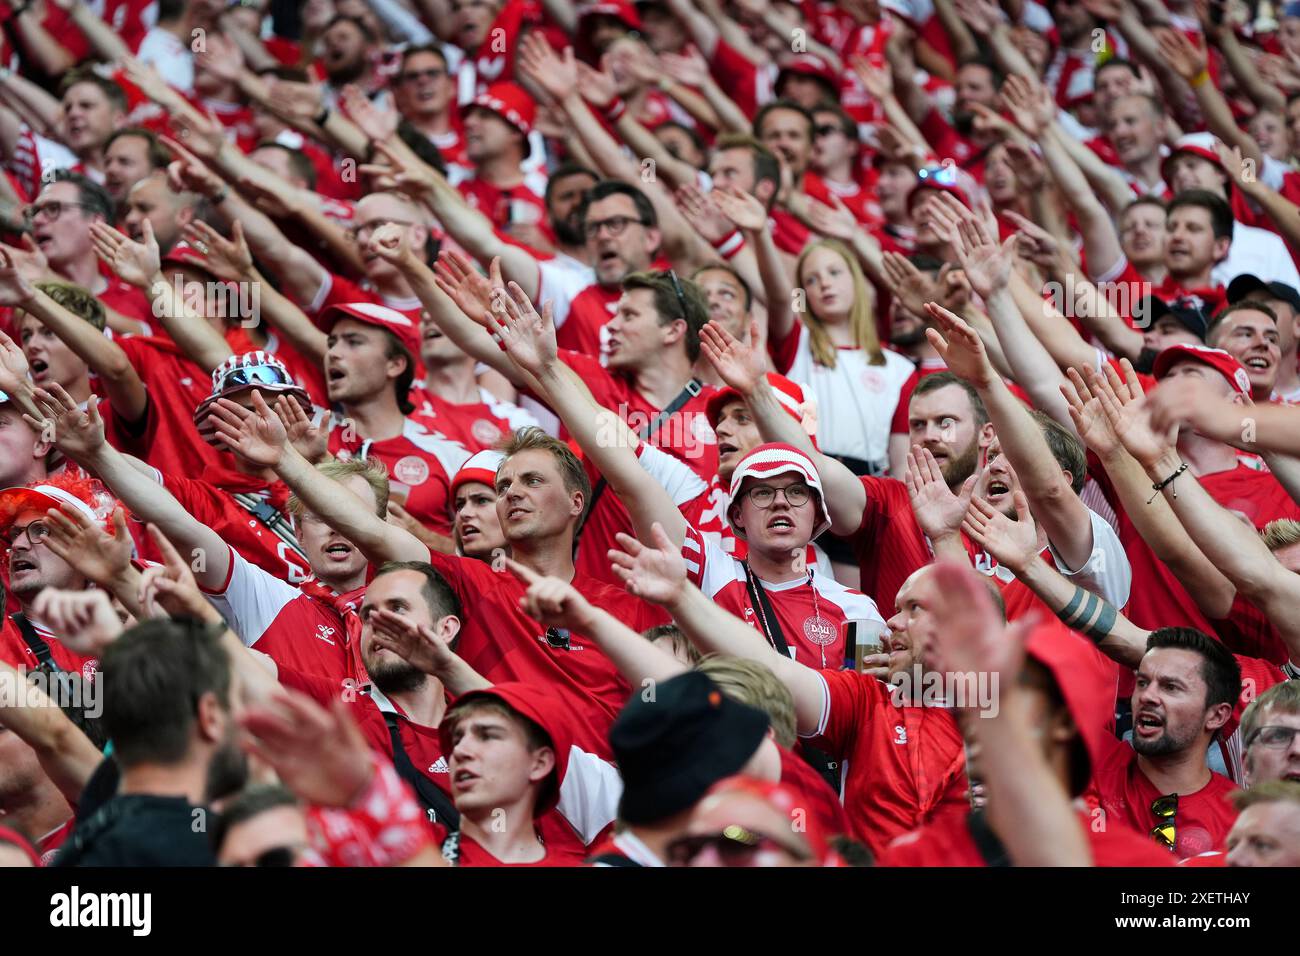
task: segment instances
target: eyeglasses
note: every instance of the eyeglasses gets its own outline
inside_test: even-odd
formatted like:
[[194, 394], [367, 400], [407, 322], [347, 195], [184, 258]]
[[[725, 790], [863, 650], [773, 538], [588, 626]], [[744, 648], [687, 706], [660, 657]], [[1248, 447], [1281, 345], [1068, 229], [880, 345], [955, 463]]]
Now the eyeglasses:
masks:
[[30, 543], [34, 545], [44, 540], [51, 533], [48, 524], [42, 520], [36, 520], [24, 526], [13, 525], [0, 536], [7, 545], [12, 546], [26, 533]]
[[779, 850], [789, 853], [802, 861], [809, 859], [806, 852], [789, 848], [768, 836], [733, 823], [725, 827], [720, 833], [681, 837], [671, 842], [665, 849], [670, 866], [686, 866], [707, 848], [713, 848], [725, 866], [742, 867], [754, 866], [757, 854], [763, 850]]
[[75, 207], [85, 210], [93, 208], [89, 203], [55, 200], [50, 200], [43, 203], [33, 204], [24, 208], [22, 214], [24, 222], [29, 226], [43, 213], [50, 222], [57, 221], [65, 209]]
[[349, 227], [347, 234], [351, 240], [358, 241], [362, 236], [372, 233], [383, 225], [392, 224], [407, 226], [416, 225], [411, 221], [388, 219], [377, 219]]
[[811, 496], [811, 490], [806, 484], [796, 483], [781, 489], [763, 485], [756, 486], [747, 492], [748, 497], [755, 506], [763, 511], [769, 509], [774, 505], [777, 493], [781, 492], [790, 507], [799, 507], [807, 503]]
[[260, 385], [293, 385], [294, 383], [285, 370], [276, 366], [267, 364], [259, 364], [238, 367], [225, 374], [220, 381], [218, 391], [245, 386]]
[[1160, 821], [1150, 831], [1150, 835], [1169, 850], [1174, 850], [1176, 846], [1176, 829], [1175, 820], [1178, 807], [1179, 794], [1174, 793], [1159, 797], [1151, 803], [1151, 811]]
[[571, 649], [570, 631], [567, 628], [547, 628], [544, 634], [544, 638], [549, 646], [558, 649], [567, 650]]
[[934, 166], [923, 168], [917, 172], [919, 182], [936, 184], [942, 186], [952, 187], [958, 185], [958, 174], [956, 166]]
[[587, 239], [594, 239], [598, 237], [602, 229], [606, 229], [611, 237], [618, 237], [624, 232], [629, 224], [635, 223], [643, 225], [648, 225], [645, 221], [637, 218], [622, 216], [616, 216], [603, 220], [585, 222], [584, 231]]
[[448, 75], [446, 70], [440, 69], [427, 69], [429, 70], [407, 72], [401, 74], [396, 78], [398, 83], [414, 83], [424, 79], [436, 80]]
[[838, 132], [844, 132], [840, 126], [832, 124], [815, 126], [814, 133], [815, 137], [821, 137], [831, 135]]
[[1280, 750], [1289, 749], [1297, 733], [1300, 733], [1300, 728], [1278, 725], [1271, 725], [1257, 729], [1246, 743], [1247, 749], [1257, 741], [1266, 748]]
[[687, 306], [683, 290], [674, 270], [670, 269], [666, 272], [670, 279], [677, 299], [682, 312], [682, 318], [686, 320]]

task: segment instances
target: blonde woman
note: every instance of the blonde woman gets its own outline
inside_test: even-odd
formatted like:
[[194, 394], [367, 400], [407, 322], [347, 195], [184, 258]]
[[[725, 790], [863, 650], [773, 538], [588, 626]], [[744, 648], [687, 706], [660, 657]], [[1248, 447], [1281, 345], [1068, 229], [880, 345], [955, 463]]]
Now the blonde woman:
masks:
[[768, 347], [777, 371], [800, 384], [816, 401], [818, 447], [860, 474], [879, 473], [887, 468], [890, 424], [902, 388], [916, 366], [901, 354], [880, 347], [869, 286], [855, 256], [840, 241], [825, 239], [807, 245], [797, 261], [795, 288], [767, 227], [766, 211], [759, 199], [737, 190], [718, 187], [711, 193], [721, 210], [740, 227], [755, 250], [768, 301]]

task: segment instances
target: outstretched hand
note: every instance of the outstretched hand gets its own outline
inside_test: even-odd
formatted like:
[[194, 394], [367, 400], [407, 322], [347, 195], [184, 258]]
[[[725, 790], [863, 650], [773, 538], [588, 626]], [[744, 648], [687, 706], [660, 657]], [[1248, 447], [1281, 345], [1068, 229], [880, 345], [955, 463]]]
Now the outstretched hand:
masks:
[[109, 534], [98, 522], [93, 521], [77, 508], [65, 503], [57, 509], [48, 509], [46, 547], [88, 580], [102, 588], [109, 589], [128, 575], [131, 568], [134, 544], [127, 527], [125, 514], [121, 506], [115, 509], [113, 515], [113, 533]]
[[510, 358], [524, 371], [536, 377], [557, 361], [558, 350], [550, 302], [544, 303], [540, 315], [522, 288], [511, 280], [505, 290], [496, 290], [495, 302], [498, 307], [487, 311], [485, 316], [492, 331], [496, 333]]
[[50, 437], [61, 452], [85, 466], [105, 443], [104, 425], [98, 410], [98, 396], [91, 395], [84, 412], [61, 385], [52, 384], [49, 389], [38, 388], [33, 391], [33, 401], [43, 418], [38, 420], [24, 413], [24, 420], [41, 435]]
[[159, 246], [155, 238], [151, 222], [145, 218], [142, 223], [143, 243], [133, 240], [113, 227], [101, 222], [95, 222], [90, 225], [90, 231], [96, 254], [107, 265], [125, 282], [146, 292], [159, 274], [161, 267]]
[[978, 473], [968, 477], [957, 494], [950, 489], [936, 460], [930, 450], [915, 444], [907, 454], [907, 470], [904, 476], [904, 482], [916, 520], [923, 533], [933, 541], [959, 533], [970, 504]]
[[985, 499], [975, 497], [962, 525], [962, 530], [978, 545], [1001, 565], [1017, 575], [1021, 574], [1032, 560], [1047, 546], [1046, 536], [1038, 528], [1030, 512], [1026, 495], [1018, 489], [1013, 492], [1013, 504], [1017, 517], [1013, 520], [996, 509]]
[[254, 408], [250, 410], [225, 398], [219, 398], [210, 407], [210, 415], [217, 438], [231, 450], [251, 462], [264, 467], [275, 468], [281, 463], [287, 439], [287, 433], [284, 424], [263, 398], [260, 390], [254, 389], [251, 393]]
[[616, 535], [616, 542], [622, 550], [612, 549], [608, 552], [613, 572], [624, 584], [630, 594], [659, 605], [670, 605], [680, 596], [687, 581], [686, 567], [679, 550], [673, 544], [660, 523], [655, 522], [652, 527], [652, 545], [648, 546], [631, 536], [621, 532]]
[[992, 384], [996, 374], [986, 352], [983, 342], [973, 328], [961, 318], [938, 304], [932, 302], [927, 304], [926, 309], [939, 327], [926, 329], [927, 338], [943, 359], [949, 370], [978, 389], [983, 389]]
[[737, 339], [719, 323], [711, 320], [700, 331], [701, 350], [725, 383], [743, 396], [752, 395], [767, 371], [767, 359], [752, 346], [759, 336], [758, 321], [751, 319], [749, 327], [750, 343], [744, 343]]

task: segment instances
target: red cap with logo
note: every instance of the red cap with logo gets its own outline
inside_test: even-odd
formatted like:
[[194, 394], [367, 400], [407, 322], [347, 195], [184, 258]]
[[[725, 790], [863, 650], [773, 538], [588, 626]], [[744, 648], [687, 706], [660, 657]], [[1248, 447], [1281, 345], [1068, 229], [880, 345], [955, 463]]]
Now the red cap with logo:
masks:
[[1214, 369], [1222, 375], [1236, 391], [1243, 395], [1249, 396], [1251, 392], [1250, 380], [1246, 372], [1237, 359], [1225, 351], [1205, 346], [1180, 343], [1168, 347], [1159, 353], [1154, 362], [1152, 370], [1153, 378], [1161, 380], [1175, 363], [1185, 360], [1197, 361]]
[[356, 302], [330, 306], [320, 317], [320, 326], [328, 334], [339, 320], [349, 318], [384, 330], [395, 336], [411, 358], [413, 368], [419, 369], [421, 337], [419, 323], [401, 312], [386, 306], [369, 302]]
[[[462, 118], [472, 109], [484, 109], [496, 114], [524, 135], [525, 139], [531, 134], [536, 114], [536, 105], [531, 96], [518, 84], [508, 81], [493, 83], [471, 101], [462, 105], [460, 109]], [[525, 142], [525, 158], [530, 150]]]

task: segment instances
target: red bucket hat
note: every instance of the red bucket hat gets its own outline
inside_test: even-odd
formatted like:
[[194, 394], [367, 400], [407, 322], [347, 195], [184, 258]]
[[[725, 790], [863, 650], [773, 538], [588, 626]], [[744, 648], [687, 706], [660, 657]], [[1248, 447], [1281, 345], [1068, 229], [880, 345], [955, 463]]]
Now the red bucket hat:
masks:
[[[814, 540], [831, 526], [819, 474], [811, 459], [800, 450], [790, 445], [779, 443], [768, 443], [756, 447], [737, 464], [732, 476], [730, 488], [730, 497], [734, 507], [745, 478], [767, 478], [792, 472], [798, 474], [814, 492], [818, 511], [817, 520], [810, 540]], [[738, 526], [731, 519], [731, 508], [728, 508], [728, 520], [736, 537], [746, 541], [744, 529]]]

